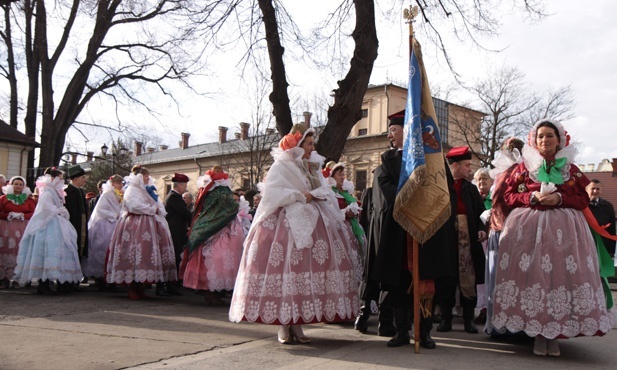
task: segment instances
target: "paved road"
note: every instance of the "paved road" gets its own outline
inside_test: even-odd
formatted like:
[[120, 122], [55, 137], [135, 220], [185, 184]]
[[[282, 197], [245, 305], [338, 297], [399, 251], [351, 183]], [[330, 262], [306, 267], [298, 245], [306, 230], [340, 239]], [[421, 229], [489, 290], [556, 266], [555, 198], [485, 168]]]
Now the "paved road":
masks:
[[375, 335], [375, 318], [367, 336], [354, 331], [351, 324], [324, 324], [305, 326], [305, 333], [313, 339], [313, 344], [284, 346], [276, 342], [276, 327], [257, 324], [235, 324], [227, 321], [227, 307], [204, 306], [202, 297], [188, 292], [182, 297], [150, 299], [146, 301], [129, 301], [124, 293], [99, 292], [92, 287], [80, 292], [50, 297], [36, 295], [34, 288], [22, 289], [0, 290], [0, 369], [112, 369], [125, 368], [148, 369], [305, 369], [312, 368], [359, 369], [411, 368], [416, 369], [614, 369], [617, 365], [617, 329], [602, 338], [578, 338], [560, 342], [562, 356], [558, 358], [543, 358], [531, 355], [532, 343], [495, 342], [484, 334], [470, 335], [462, 332], [462, 322], [455, 322], [454, 332], [434, 334], [439, 348], [414, 355], [413, 346], [386, 348], [387, 339]]

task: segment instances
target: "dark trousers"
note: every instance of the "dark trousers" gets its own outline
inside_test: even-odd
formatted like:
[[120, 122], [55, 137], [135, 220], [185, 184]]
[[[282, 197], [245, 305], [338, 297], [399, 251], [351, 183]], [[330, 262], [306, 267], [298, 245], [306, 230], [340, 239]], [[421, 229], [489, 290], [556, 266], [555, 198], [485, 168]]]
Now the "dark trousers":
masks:
[[[439, 279], [435, 279], [435, 286], [436, 290], [435, 295], [435, 303], [440, 306], [443, 318], [450, 321], [452, 317], [452, 309], [454, 308], [456, 301], [456, 291], [459, 287], [458, 278], [441, 278]], [[477, 302], [477, 296], [471, 297], [465, 297], [460, 293], [460, 302], [463, 309], [463, 313], [464, 319], [473, 319], [475, 309]]]

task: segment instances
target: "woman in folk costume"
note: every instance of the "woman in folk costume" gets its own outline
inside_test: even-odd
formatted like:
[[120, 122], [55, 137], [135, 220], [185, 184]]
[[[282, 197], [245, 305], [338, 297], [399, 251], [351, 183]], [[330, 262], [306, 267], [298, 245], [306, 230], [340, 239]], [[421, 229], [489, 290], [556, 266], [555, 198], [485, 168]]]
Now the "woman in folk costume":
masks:
[[364, 230], [359, 222], [358, 217], [362, 209], [358, 204], [357, 199], [352, 195], [354, 192], [354, 184], [350, 181], [346, 180], [345, 167], [344, 163], [337, 163], [330, 161], [322, 172], [324, 176], [332, 186], [331, 188], [334, 193], [340, 209], [345, 219], [345, 225], [350, 236], [349, 245], [352, 246], [349, 252], [357, 261], [357, 276], [360, 281], [362, 277], [363, 256], [365, 255], [366, 243], [366, 238]]
[[356, 266], [355, 256], [349, 254], [350, 249], [344, 221], [333, 193], [321, 173], [323, 158], [314, 151], [315, 131], [300, 124], [294, 126], [289, 134], [282, 138], [278, 147], [272, 150], [274, 162], [267, 175], [262, 191], [263, 196], [246, 240], [230, 310], [230, 321], [237, 322], [242, 320], [279, 325], [278, 336], [279, 343], [288, 344], [295, 342], [309, 343], [310, 339], [304, 335], [301, 325], [319, 322], [331, 322], [354, 319], [358, 312], [359, 300], [357, 292], [358, 282], [355, 272]]
[[503, 196], [506, 189], [506, 184], [504, 180], [509, 177], [514, 169], [523, 161], [521, 153], [524, 145], [522, 140], [513, 137], [507, 139], [503, 144], [500, 151], [491, 163], [494, 168], [488, 171], [494, 182], [491, 192], [491, 202], [490, 206], [486, 205], [487, 211], [480, 217], [484, 220], [488, 214], [489, 232], [489, 236], [487, 242], [487, 255], [485, 273], [485, 289], [487, 301], [486, 304], [487, 309], [485, 326], [484, 331], [491, 336], [497, 336], [501, 334], [496, 332], [493, 327], [492, 321], [494, 302], [494, 298], [493, 293], [495, 285], [495, 278], [499, 248], [499, 240], [504, 223], [512, 208], [506, 204]]
[[19, 249], [19, 244], [28, 223], [34, 212], [36, 204], [32, 199], [30, 189], [26, 186], [26, 182], [24, 178], [19, 176], [14, 176], [9, 180], [8, 185], [2, 187], [4, 195], [0, 196], [0, 288], [9, 288], [9, 280], [13, 278], [16, 261]]
[[48, 168], [43, 176], [37, 180], [36, 185], [39, 190], [40, 196], [35, 210], [25, 230], [19, 245], [19, 250], [14, 280], [23, 285], [35, 279], [39, 280], [37, 293], [50, 295], [56, 293], [51, 290], [50, 283], [56, 280], [60, 283], [79, 283], [83, 276], [81, 270], [76, 242], [77, 234], [69, 219], [69, 212], [64, 206], [64, 191], [63, 172], [54, 168]]
[[105, 262], [111, 239], [120, 217], [122, 208], [121, 205], [123, 197], [123, 178], [117, 174], [110, 177], [109, 180], [102, 185], [102, 193], [95, 206], [88, 223], [89, 250], [88, 257], [82, 258], [82, 271], [85, 277], [92, 277], [98, 280], [99, 288], [104, 288]]
[[109, 246], [109, 251], [106, 263], [106, 283], [129, 284], [128, 295], [130, 299], [141, 299], [148, 298], [144, 291], [144, 283], [150, 283], [173, 281], [177, 281], [174, 250], [168, 225], [165, 219], [166, 212], [163, 203], [159, 198], [147, 168], [139, 166], [134, 166], [129, 185], [124, 193], [122, 205], [122, 215], [116, 227]]
[[220, 166], [215, 166], [203, 176], [198, 179], [199, 193], [193, 220], [189, 233], [187, 247], [184, 252], [182, 273], [184, 286], [193, 289], [205, 291], [205, 300], [207, 305], [219, 305], [224, 304], [220, 297], [220, 293], [233, 290], [243, 249], [244, 235], [242, 221], [239, 217], [239, 203], [234, 200], [229, 177]]
[[533, 354], [544, 356], [560, 356], [557, 338], [603, 335], [612, 329], [613, 323], [607, 311], [605, 295], [600, 281], [598, 259], [595, 245], [586, 221], [581, 211], [589, 205], [589, 199], [585, 189], [589, 181], [572, 162], [576, 153], [561, 123], [551, 120], [542, 120], [531, 129], [527, 146], [523, 149], [523, 163], [519, 164], [505, 180], [504, 202], [513, 209], [507, 217], [500, 237], [494, 296], [493, 326], [497, 332], [523, 332], [535, 338]]

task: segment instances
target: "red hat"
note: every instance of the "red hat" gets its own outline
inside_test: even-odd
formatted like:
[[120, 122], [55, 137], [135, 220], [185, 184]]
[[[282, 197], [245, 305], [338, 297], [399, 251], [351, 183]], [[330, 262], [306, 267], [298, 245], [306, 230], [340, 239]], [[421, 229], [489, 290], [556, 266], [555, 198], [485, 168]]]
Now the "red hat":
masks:
[[177, 183], [187, 183], [189, 182], [189, 178], [185, 175], [180, 173], [174, 173], [174, 177], [172, 177], [171, 181]]
[[406, 110], [403, 110], [388, 116], [389, 121], [388, 126], [388, 127], [392, 125], [404, 125], [405, 111]]
[[85, 199], [88, 200], [89, 200], [96, 197], [96, 194], [93, 192], [88, 192], [87, 194], [86, 192]]
[[472, 155], [470, 150], [468, 146], [463, 146], [459, 147], [454, 147], [450, 150], [446, 156], [447, 159], [450, 164], [460, 161], [465, 160], [471, 160]]

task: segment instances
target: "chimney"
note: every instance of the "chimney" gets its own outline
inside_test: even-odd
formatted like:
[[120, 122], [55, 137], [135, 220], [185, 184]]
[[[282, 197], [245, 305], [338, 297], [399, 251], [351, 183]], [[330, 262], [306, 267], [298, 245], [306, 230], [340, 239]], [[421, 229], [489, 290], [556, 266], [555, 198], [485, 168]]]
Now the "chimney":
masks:
[[275, 130], [273, 128], [270, 128], [266, 129], [266, 134], [269, 135], [270, 135], [274, 134]]
[[241, 129], [241, 135], [240, 139], [243, 140], [247, 140], [249, 137], [249, 130], [250, 124], [248, 123], [242, 122], [240, 123]]
[[162, 151], [166, 150], [168, 149], [168, 145], [159, 145], [159, 150]]
[[148, 153], [153, 153], [155, 150], [155, 148], [153, 147], [147, 147], [146, 149]]
[[188, 133], [181, 133], [181, 144], [180, 148], [183, 149], [188, 149], [189, 147], [189, 140], [190, 134]]
[[93, 161], [94, 153], [93, 151], [87, 151], [87, 162], [91, 162]]
[[304, 111], [306, 112], [303, 112], [305, 127], [307, 128], [311, 127], [310, 121], [312, 114], [313, 113], [308, 112]]
[[617, 158], [612, 158], [612, 177], [617, 177]]
[[234, 135], [235, 135], [235, 139], [239, 140], [240, 138], [241, 140], [241, 133], [239, 132], [235, 132]]
[[135, 151], [135, 156], [140, 156], [142, 153], [142, 149], [143, 143], [139, 141], [135, 141], [135, 148], [134, 153]]
[[219, 143], [221, 144], [227, 142], [227, 132], [228, 128], [223, 126], [220, 126], [218, 127], [219, 131]]
[[71, 164], [74, 165], [76, 164], [77, 160], [77, 155], [79, 155], [75, 153], [71, 153]]
[[587, 171], [590, 172], [594, 172], [595, 168], [594, 169], [595, 165], [594, 163], [590, 163], [592, 164], [588, 164], [587, 167]]

